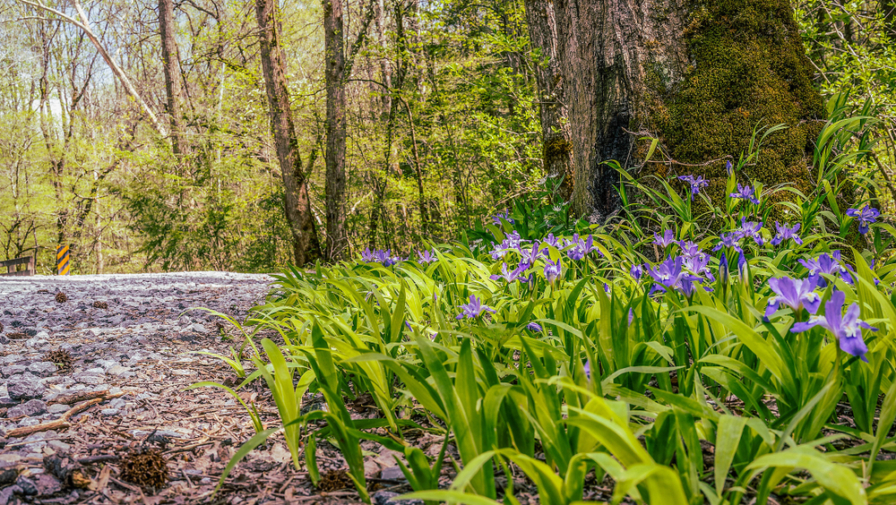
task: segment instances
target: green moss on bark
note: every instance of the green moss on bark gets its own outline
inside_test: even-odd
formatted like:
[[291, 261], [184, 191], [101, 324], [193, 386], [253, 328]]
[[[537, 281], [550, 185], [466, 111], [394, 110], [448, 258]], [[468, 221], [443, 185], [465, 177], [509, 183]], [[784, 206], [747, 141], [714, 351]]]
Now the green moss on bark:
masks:
[[[700, 163], [746, 152], [755, 127], [785, 124], [790, 127], [767, 138], [757, 163], [745, 169], [747, 177], [763, 182], [765, 186], [790, 185], [804, 192], [809, 191], [812, 178], [808, 169], [815, 139], [823, 124], [824, 106], [821, 97], [811, 84], [812, 66], [805, 53], [788, 0], [696, 0], [691, 2], [689, 23], [685, 31], [690, 61], [683, 80], [670, 87], [660, 69], [651, 69], [649, 84], [658, 100], [649, 108], [650, 124], [659, 129], [664, 143], [675, 160], [683, 163]], [[717, 204], [724, 196], [725, 161], [708, 166], [688, 170], [711, 178], [710, 196]]]

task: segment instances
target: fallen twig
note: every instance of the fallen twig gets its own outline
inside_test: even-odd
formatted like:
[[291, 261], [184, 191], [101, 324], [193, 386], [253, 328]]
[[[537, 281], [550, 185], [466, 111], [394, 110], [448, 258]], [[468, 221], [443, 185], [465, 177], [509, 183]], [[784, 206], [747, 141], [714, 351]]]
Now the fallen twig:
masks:
[[109, 394], [109, 390], [101, 390], [103, 391], [77, 392], [68, 394], [60, 395], [46, 403], [49, 405], [56, 404], [71, 404], [87, 400], [98, 398], [102, 398]]
[[190, 445], [178, 448], [173, 449], [163, 452], [163, 455], [168, 455], [176, 453], [185, 452], [189, 451], [202, 446], [209, 445], [213, 444], [215, 442], [206, 440], [202, 441]]
[[90, 464], [102, 462], [108, 462], [117, 461], [121, 458], [116, 455], [96, 455], [77, 459], [77, 462], [81, 464]]
[[25, 437], [34, 433], [52, 430], [56, 430], [65, 429], [70, 427], [69, 419], [74, 415], [79, 413], [105, 400], [119, 397], [124, 395], [124, 392], [112, 394], [107, 394], [101, 397], [92, 399], [78, 404], [73, 407], [66, 412], [59, 418], [55, 420], [37, 425], [18, 428], [12, 430], [5, 435], [10, 438], [15, 437]]

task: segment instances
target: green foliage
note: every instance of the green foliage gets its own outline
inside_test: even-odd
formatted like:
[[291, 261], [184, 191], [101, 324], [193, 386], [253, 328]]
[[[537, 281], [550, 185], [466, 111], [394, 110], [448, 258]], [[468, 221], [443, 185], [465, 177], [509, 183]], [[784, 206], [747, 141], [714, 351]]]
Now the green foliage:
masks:
[[[368, 500], [359, 439], [373, 440], [404, 455], [398, 462], [414, 491], [405, 497], [450, 503], [517, 503], [512, 481], [499, 494], [495, 474], [518, 469], [535, 485], [542, 503], [573, 504], [584, 498], [588, 473], [614, 480], [613, 502], [695, 504], [768, 503], [771, 495], [816, 503], [889, 503], [895, 485], [891, 465], [877, 455], [896, 451], [890, 429], [896, 414], [896, 339], [896, 305], [889, 295], [895, 281], [889, 224], [877, 222], [858, 240], [864, 251], [852, 250], [857, 223], [830, 194], [845, 185], [849, 168], [868, 153], [868, 142], [854, 132], [866, 130], [868, 118], [836, 116], [821, 129], [816, 155], [819, 185], [807, 195], [789, 187], [796, 200], [782, 202], [773, 197], [778, 190], [757, 186], [758, 205], [731, 197], [719, 202], [700, 194], [713, 210], [709, 217], [694, 218], [689, 197], [678, 195], [672, 182], [625, 179], [620, 194], [637, 189], [654, 202], [650, 214], [633, 206], [630, 219], [595, 228], [561, 222], [562, 211], [520, 207], [469, 234], [482, 239], [434, 247], [432, 257], [383, 257], [281, 273], [267, 303], [255, 309], [252, 323], [279, 331], [285, 343], [279, 349], [269, 340], [262, 341], [270, 362], [255, 361], [274, 393], [289, 440], [290, 427], [325, 418], [328, 426], [307, 435], [306, 468], [316, 480], [315, 440], [325, 436], [341, 449], [362, 499]], [[877, 331], [857, 330], [868, 347], [862, 362], [838, 335], [818, 326], [797, 331], [795, 324], [830, 315], [825, 302], [840, 292]], [[765, 308], [782, 294], [771, 290], [769, 279], [809, 278], [807, 262], [841, 248], [844, 256], [829, 256], [837, 268], [811, 276], [820, 307], [814, 316], [801, 307]], [[329, 410], [298, 416], [276, 397], [293, 395], [292, 378], [278, 386], [275, 378], [289, 377], [286, 366], [313, 370], [307, 386], [323, 393]], [[427, 420], [428, 429], [446, 437], [434, 462], [402, 440], [411, 417]], [[760, 221], [778, 209], [802, 226], [796, 237], [772, 242], [768, 228], [749, 233], [748, 221]], [[370, 392], [381, 412], [379, 420], [353, 420], [342, 399]], [[449, 490], [437, 487], [447, 445], [458, 449], [458, 472]], [[647, 274], [648, 269], [668, 268], [672, 257], [697, 259], [683, 264], [690, 281], [662, 286], [674, 272]], [[739, 234], [736, 243], [708, 250], [721, 239], [705, 223]], [[663, 243], [646, 229], [671, 232], [676, 240]], [[834, 413], [845, 403], [854, 414], [849, 423]], [[748, 164], [764, 138], [757, 133], [755, 146], [739, 162]], [[507, 280], [507, 265], [520, 265], [519, 280]], [[727, 184], [732, 192], [741, 167], [736, 165]], [[538, 235], [556, 232], [567, 237], [558, 241]], [[373, 427], [389, 430], [389, 438], [370, 432]], [[591, 235], [571, 238], [574, 229]], [[559, 274], [544, 268], [560, 264]]]

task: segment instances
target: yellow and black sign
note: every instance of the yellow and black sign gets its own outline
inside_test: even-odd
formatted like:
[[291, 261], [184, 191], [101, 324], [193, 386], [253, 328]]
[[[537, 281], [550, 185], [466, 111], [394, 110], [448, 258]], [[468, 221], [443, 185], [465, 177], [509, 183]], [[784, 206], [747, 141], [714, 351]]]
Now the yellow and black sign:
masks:
[[57, 247], [57, 259], [56, 257], [57, 271], [58, 275], [69, 275], [70, 271], [69, 250], [69, 245], [61, 245]]

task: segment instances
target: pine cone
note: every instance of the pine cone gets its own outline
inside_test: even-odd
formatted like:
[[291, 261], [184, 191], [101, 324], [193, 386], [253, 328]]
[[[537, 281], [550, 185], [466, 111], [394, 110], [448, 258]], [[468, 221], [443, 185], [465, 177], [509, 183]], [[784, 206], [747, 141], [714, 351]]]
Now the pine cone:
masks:
[[59, 303], [65, 303], [68, 299], [68, 298], [66, 294], [62, 292], [58, 292], [55, 297], [56, 302]]
[[1, 321], [0, 324], [0, 333], [2, 333], [4, 329], [4, 326]]
[[132, 452], [122, 459], [120, 466], [122, 480], [143, 486], [147, 486], [157, 488], [162, 487], [168, 480], [168, 474], [167, 461], [157, 449], [144, 449]]
[[103, 309], [108, 309], [108, 305], [106, 302], [100, 301], [96, 301], [92, 304], [94, 308]]

